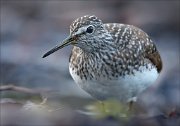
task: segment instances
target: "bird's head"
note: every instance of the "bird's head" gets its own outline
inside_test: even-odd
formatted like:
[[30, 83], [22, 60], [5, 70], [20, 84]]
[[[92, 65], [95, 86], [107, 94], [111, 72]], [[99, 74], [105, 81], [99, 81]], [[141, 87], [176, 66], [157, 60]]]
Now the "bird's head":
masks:
[[101, 47], [105, 46], [105, 43], [102, 41], [109, 38], [111, 36], [105, 28], [101, 20], [97, 18], [97, 17], [93, 15], [93, 16], [86, 15], [86, 16], [81, 17], [72, 22], [72, 23], [70, 26], [70, 34], [63, 42], [52, 49], [45, 54], [44, 54], [43, 58], [66, 46], [71, 45], [76, 46], [80, 48], [84, 51], [87, 52], [91, 52], [96, 51], [101, 49]]

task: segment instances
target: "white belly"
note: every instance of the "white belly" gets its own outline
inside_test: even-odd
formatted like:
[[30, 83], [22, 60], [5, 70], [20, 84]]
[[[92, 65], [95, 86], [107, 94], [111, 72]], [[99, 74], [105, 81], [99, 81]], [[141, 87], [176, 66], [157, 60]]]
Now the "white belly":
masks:
[[138, 71], [133, 72], [136, 74], [132, 75], [127, 75], [123, 77], [118, 77], [120, 78], [112, 80], [102, 79], [102, 78], [98, 80], [85, 80], [81, 79], [69, 66], [70, 73], [75, 82], [84, 90], [97, 99], [102, 100], [109, 99], [107, 98], [112, 98], [117, 99], [124, 102], [131, 98], [136, 96], [145, 89], [154, 83], [158, 76], [158, 72], [157, 72], [156, 68], [151, 68], [153, 69], [148, 70], [142, 67], [141, 71], [142, 72]]

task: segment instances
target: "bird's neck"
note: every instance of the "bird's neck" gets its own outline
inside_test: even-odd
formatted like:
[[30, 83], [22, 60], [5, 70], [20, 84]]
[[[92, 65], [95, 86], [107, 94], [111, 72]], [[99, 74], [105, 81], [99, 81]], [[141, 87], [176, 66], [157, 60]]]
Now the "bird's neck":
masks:
[[[109, 62], [111, 58], [114, 54], [116, 52], [110, 51], [106, 51], [102, 50], [98, 52], [91, 52], [91, 53], [83, 51], [82, 49], [78, 47], [74, 47], [72, 51], [72, 53], [70, 57], [70, 69], [74, 70], [81, 78], [83, 78], [88, 79], [85, 77], [89, 76], [93, 78], [96, 78], [97, 76], [101, 76], [102, 72], [105, 71], [104, 72], [109, 70], [109, 67], [105, 67], [108, 65], [112, 65]], [[86, 71], [85, 74], [85, 76], [81, 76], [79, 73], [83, 72]], [[102, 70], [103, 68], [103, 71]]]
[[112, 48], [109, 48], [105, 46], [96, 50], [92, 51], [87, 51], [75, 46], [74, 45], [71, 56], [72, 58], [73, 54], [75, 59], [80, 59], [85, 61], [83, 62], [92, 61], [103, 58], [103, 54], [105, 56], [110, 55], [114, 55], [116, 52], [117, 51]]

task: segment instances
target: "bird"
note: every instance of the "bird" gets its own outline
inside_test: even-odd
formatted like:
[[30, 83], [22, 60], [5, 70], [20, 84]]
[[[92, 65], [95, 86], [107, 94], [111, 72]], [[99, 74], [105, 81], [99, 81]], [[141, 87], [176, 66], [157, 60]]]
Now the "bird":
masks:
[[69, 71], [72, 77], [76, 84], [86, 92], [96, 99], [102, 101], [110, 99], [114, 99], [122, 102], [122, 103], [126, 102], [135, 98], [142, 92], [149, 87], [155, 82], [159, 75], [162, 70], [162, 62], [160, 54], [157, 49], [155, 44], [149, 36], [144, 31], [139, 28], [132, 25], [117, 23], [103, 23], [101, 19], [94, 15], [85, 15], [74, 20], [70, 26], [70, 35], [62, 42], [43, 55], [43, 59], [56, 51], [70, 45], [74, 46], [73, 47], [69, 59]]

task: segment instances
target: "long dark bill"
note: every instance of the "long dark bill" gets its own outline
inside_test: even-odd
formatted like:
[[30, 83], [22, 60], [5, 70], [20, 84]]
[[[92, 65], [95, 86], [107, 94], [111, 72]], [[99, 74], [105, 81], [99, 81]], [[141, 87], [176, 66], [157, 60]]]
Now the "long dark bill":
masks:
[[69, 37], [65, 39], [62, 43], [63, 44], [58, 45], [46, 53], [44, 54], [42, 58], [44, 58], [55, 52], [60, 49], [61, 49], [66, 46], [70, 45], [74, 40], [73, 38]]

